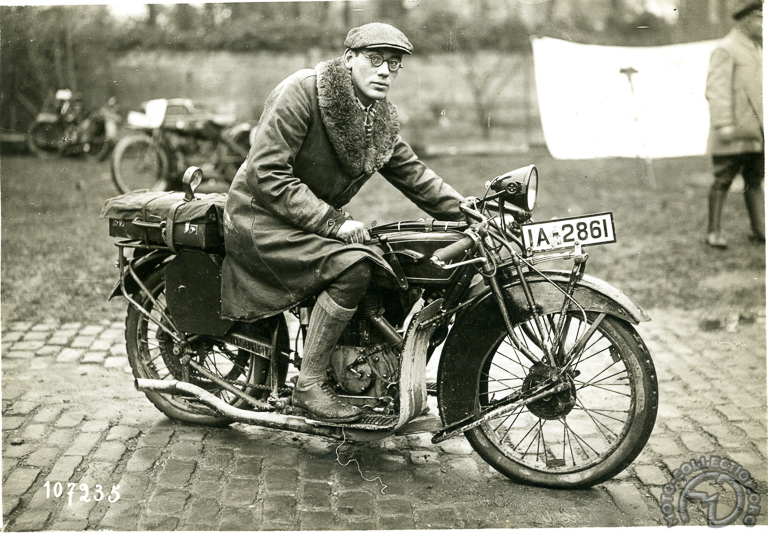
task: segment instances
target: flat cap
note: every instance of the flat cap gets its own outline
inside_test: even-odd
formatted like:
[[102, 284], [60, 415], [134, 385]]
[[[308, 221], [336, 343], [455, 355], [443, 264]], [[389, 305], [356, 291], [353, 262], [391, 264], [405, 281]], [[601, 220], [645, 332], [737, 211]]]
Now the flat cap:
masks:
[[762, 9], [763, 4], [761, 0], [732, 0], [731, 5], [731, 14], [733, 19], [738, 19], [746, 15], [750, 12], [757, 9]]
[[344, 42], [344, 46], [349, 49], [370, 48], [390, 48], [398, 50], [408, 54], [412, 54], [413, 46], [404, 34], [399, 30], [389, 24], [374, 22], [350, 30]]

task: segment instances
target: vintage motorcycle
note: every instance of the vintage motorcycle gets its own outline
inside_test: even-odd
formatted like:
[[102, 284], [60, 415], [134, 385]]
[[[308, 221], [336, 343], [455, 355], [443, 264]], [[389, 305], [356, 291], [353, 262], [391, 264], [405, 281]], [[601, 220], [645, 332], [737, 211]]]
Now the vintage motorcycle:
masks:
[[[588, 256], [583, 247], [616, 241], [611, 212], [535, 223], [530, 219], [538, 191], [538, 170], [533, 164], [489, 180], [482, 198], [467, 198], [461, 206], [466, 222], [404, 221], [371, 227], [372, 245], [378, 247], [397, 275], [376, 277], [333, 352], [327, 379], [344, 400], [364, 408], [362, 420], [344, 424], [309, 419], [292, 410], [291, 393], [300, 359], [302, 341], [315, 298], [300, 303], [291, 312], [254, 323], [236, 323], [220, 318], [220, 269], [224, 253], [221, 220], [226, 194], [195, 194], [203, 172], [193, 167], [184, 174], [182, 193], [138, 192], [107, 200], [102, 215], [110, 221], [110, 235], [124, 239], [117, 243], [119, 279], [110, 297], [122, 295], [129, 301], [126, 323], [127, 352], [137, 386], [161, 412], [173, 419], [196, 424], [224, 425], [236, 422], [354, 441], [370, 441], [396, 434], [431, 431], [433, 444], [463, 434], [481, 457], [501, 473], [518, 482], [557, 488], [587, 487], [608, 480], [626, 468], [642, 450], [652, 431], [658, 407], [658, 386], [651, 355], [633, 326], [650, 318], [630, 297], [603, 281], [585, 274]], [[541, 270], [535, 265], [556, 260], [571, 261], [571, 270]], [[440, 353], [435, 382], [427, 382], [425, 369], [430, 358]], [[426, 409], [429, 395], [436, 396], [439, 413]], [[287, 316], [296, 326], [292, 345]]]
[[202, 165], [209, 181], [204, 185], [211, 191], [226, 192], [237, 169], [247, 156], [250, 146], [250, 134], [255, 125], [247, 121], [236, 121], [230, 116], [222, 116], [211, 113], [200, 104], [181, 98], [149, 100], [143, 104], [144, 112], [129, 111], [126, 121], [127, 127], [133, 131], [118, 141], [111, 159], [111, 175], [116, 188], [123, 193], [141, 189], [149, 189], [165, 191], [180, 190], [182, 174], [189, 165]]
[[47, 99], [43, 106], [44, 111], [37, 115], [27, 137], [27, 147], [31, 153], [41, 158], [47, 158], [71, 155], [83, 154], [101, 161], [106, 159], [115, 141], [118, 127], [121, 120], [114, 97], [98, 109], [91, 111], [84, 106], [80, 96], [67, 88], [57, 91]]

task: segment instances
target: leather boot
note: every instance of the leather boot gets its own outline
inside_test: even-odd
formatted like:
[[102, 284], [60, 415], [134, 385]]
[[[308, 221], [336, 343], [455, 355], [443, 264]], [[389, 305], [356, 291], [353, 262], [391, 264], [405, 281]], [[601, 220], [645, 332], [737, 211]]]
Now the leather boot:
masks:
[[762, 188], [758, 185], [749, 187], [744, 191], [744, 197], [752, 228], [753, 232], [752, 239], [757, 242], [765, 242], [765, 200]]
[[359, 407], [347, 404], [338, 398], [326, 381], [331, 352], [356, 309], [347, 309], [339, 305], [324, 291], [318, 298], [311, 315], [299, 377], [293, 393], [292, 406], [305, 410], [310, 417], [333, 422], [349, 422], [361, 417], [362, 411]]
[[709, 211], [708, 232], [706, 241], [707, 245], [717, 248], [726, 248], [727, 246], [725, 239], [721, 233], [721, 218], [724, 205], [727, 197], [728, 191], [714, 188], [710, 190], [709, 199]]

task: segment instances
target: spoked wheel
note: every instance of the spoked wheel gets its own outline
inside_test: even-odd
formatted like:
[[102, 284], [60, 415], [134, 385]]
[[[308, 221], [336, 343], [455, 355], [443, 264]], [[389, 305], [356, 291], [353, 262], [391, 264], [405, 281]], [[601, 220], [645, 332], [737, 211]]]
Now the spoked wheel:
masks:
[[113, 152], [111, 163], [111, 173], [114, 184], [121, 193], [125, 193], [141, 189], [146, 189], [162, 191], [169, 189], [168, 177], [170, 172], [168, 157], [157, 145], [150, 136], [142, 134], [124, 136], [116, 145]]
[[[185, 347], [177, 342], [160, 324], [172, 330], [165, 306], [165, 283], [164, 272], [161, 268], [146, 279], [146, 285], [153, 298], [142, 294], [137, 300], [154, 320], [150, 319], [130, 304], [126, 321], [126, 343], [129, 361], [135, 377], [151, 379], [187, 381], [204, 389], [237, 408], [245, 402], [234, 394], [220, 387], [188, 366], [182, 364], [182, 358], [186, 355], [208, 371], [246, 393], [250, 394], [266, 381], [269, 361], [265, 359], [226, 343], [216, 337], [200, 336]], [[228, 425], [232, 420], [223, 417], [201, 402], [190, 396], [150, 392], [146, 392], [148, 399], [162, 412], [172, 419], [190, 423], [217, 426]], [[266, 335], [265, 340], [269, 341], [270, 336]]]
[[41, 122], [35, 124], [31, 129], [27, 137], [27, 146], [31, 153], [41, 158], [51, 158], [59, 156], [64, 142], [64, 129], [58, 124]]
[[[497, 331], [478, 377], [476, 403], [477, 412], [494, 406], [513, 395], [528, 397], [544, 388], [559, 385], [562, 390], [501, 415], [465, 433], [473, 448], [498, 471], [519, 482], [558, 488], [588, 487], [611, 478], [628, 466], [643, 449], [653, 429], [658, 405], [658, 389], [654, 367], [646, 347], [631, 325], [615, 318], [592, 313], [567, 315], [560, 342], [555, 339], [561, 315], [553, 313], [544, 317], [542, 330], [549, 346], [560, 346], [555, 355], [560, 370], [552, 372], [540, 344], [537, 326], [533, 320], [517, 324], [515, 334], [542, 362], [534, 364], [511, 343], [506, 331]], [[585, 344], [581, 340], [596, 320], [600, 321]]]
[[87, 146], [86, 155], [91, 158], [100, 161], [105, 161], [110, 151], [112, 142], [107, 133], [105, 125], [102, 120], [92, 119], [91, 125], [88, 131], [88, 137], [89, 141]]
[[100, 135], [93, 138], [89, 144], [89, 149], [86, 156], [98, 161], [105, 161], [108, 157], [111, 146], [111, 140], [105, 135]]

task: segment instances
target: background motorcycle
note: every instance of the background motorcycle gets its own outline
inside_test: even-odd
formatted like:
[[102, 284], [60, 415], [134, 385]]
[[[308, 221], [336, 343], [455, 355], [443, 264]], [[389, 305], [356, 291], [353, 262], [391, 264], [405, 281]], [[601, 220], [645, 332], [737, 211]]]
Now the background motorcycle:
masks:
[[84, 153], [99, 160], [105, 160], [114, 143], [121, 118], [116, 105], [116, 100], [113, 96], [105, 105], [91, 112], [83, 105], [82, 98], [68, 89], [57, 91], [46, 100], [43, 112], [39, 113], [27, 137], [27, 145], [30, 152], [42, 158], [46, 158]]
[[164, 191], [180, 190], [183, 172], [190, 165], [197, 165], [203, 168], [210, 181], [202, 186], [210, 191], [226, 192], [237, 169], [246, 157], [250, 147], [249, 134], [254, 125], [248, 122], [237, 122], [231, 118], [213, 115], [200, 106], [187, 99], [155, 99], [144, 103], [144, 113], [130, 112], [127, 117], [127, 126], [135, 131], [119, 140], [111, 158], [111, 176], [118, 190], [123, 193], [141, 189], [148, 189]]
[[[643, 449], [654, 426], [658, 403], [658, 388], [652, 358], [632, 324], [649, 319], [634, 301], [613, 286], [584, 274], [588, 257], [581, 247], [616, 241], [611, 213], [536, 223], [529, 220], [537, 195], [538, 173], [533, 164], [488, 181], [483, 199], [469, 198], [461, 207], [467, 222], [407, 221], [375, 226], [369, 231], [398, 278], [376, 277], [332, 354], [328, 380], [345, 401], [361, 406], [366, 413], [362, 420], [344, 425], [307, 419], [292, 412], [290, 366], [301, 367], [300, 346], [315, 301], [311, 297], [290, 311], [298, 323], [292, 351], [286, 315], [252, 323], [233, 322], [220, 318], [220, 271], [224, 250], [219, 223], [227, 195], [195, 196], [194, 187], [202, 178], [198, 169], [189, 169], [182, 182], [186, 192], [167, 194], [148, 191], [109, 199], [101, 216], [110, 218], [110, 235], [129, 238], [118, 243], [120, 279], [112, 294], [127, 297], [126, 346], [137, 387], [168, 417], [190, 423], [224, 425], [237, 421], [279, 429], [361, 441], [420, 431], [434, 432], [433, 443], [464, 433], [477, 453], [498, 471], [519, 482], [559, 488], [587, 487], [611, 478], [626, 468]], [[426, 383], [426, 364], [439, 346], [441, 350], [436, 383]], [[541, 271], [534, 265], [555, 260], [572, 261], [571, 271]], [[437, 397], [439, 416], [422, 416], [428, 393]]]

